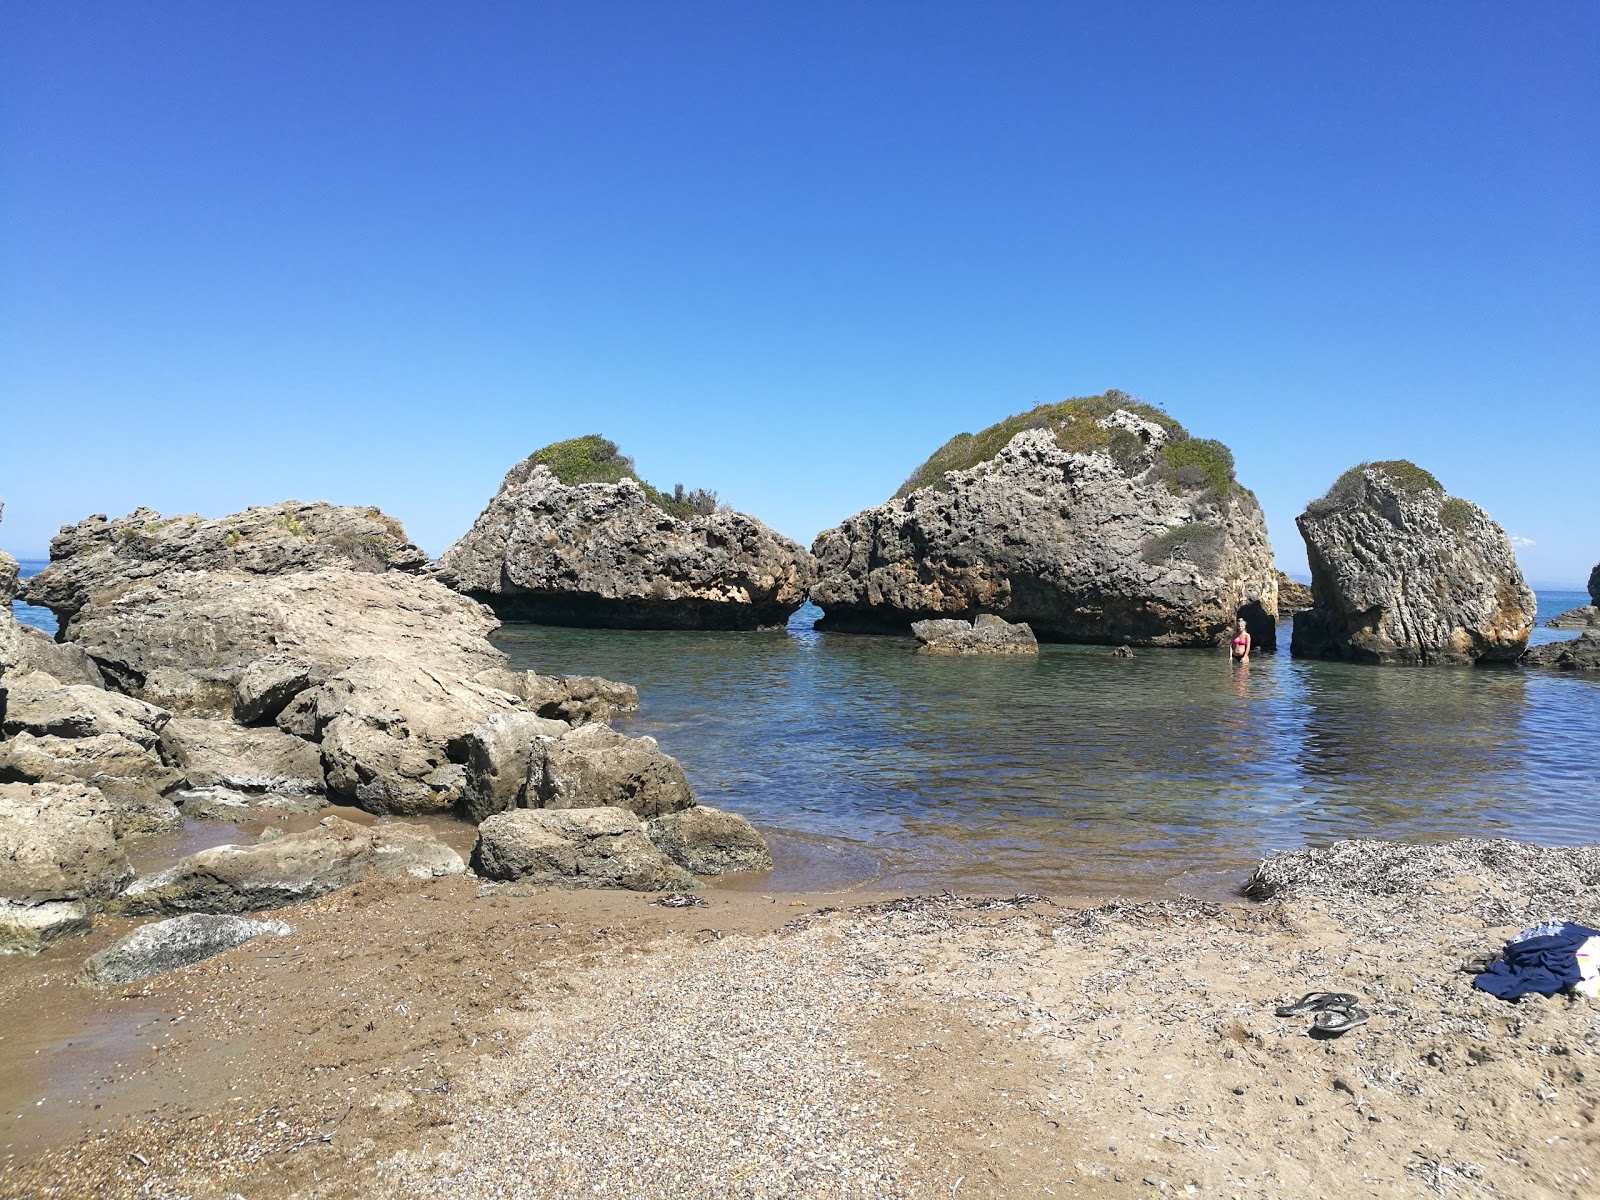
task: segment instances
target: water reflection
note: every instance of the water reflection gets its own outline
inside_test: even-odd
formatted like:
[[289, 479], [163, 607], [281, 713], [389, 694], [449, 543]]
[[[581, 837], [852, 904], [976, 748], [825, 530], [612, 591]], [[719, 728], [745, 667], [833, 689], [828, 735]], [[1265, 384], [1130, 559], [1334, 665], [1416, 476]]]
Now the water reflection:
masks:
[[1268, 849], [1349, 835], [1426, 836], [1505, 833], [1559, 843], [1589, 837], [1600, 802], [1600, 683], [1504, 670], [1383, 669], [1264, 656], [1241, 669], [1217, 652], [1140, 650], [1134, 659], [1113, 659], [1104, 647], [1046, 645], [1037, 659], [945, 659], [916, 656], [908, 639], [822, 635], [798, 625], [785, 635], [605, 632], [520, 626], [496, 635], [518, 667], [605, 674], [639, 684], [645, 706], [626, 726], [655, 736], [681, 760], [703, 801], [739, 810], [778, 836], [781, 882], [836, 884], [860, 879], [890, 887], [960, 886], [1146, 890], [1244, 867]]

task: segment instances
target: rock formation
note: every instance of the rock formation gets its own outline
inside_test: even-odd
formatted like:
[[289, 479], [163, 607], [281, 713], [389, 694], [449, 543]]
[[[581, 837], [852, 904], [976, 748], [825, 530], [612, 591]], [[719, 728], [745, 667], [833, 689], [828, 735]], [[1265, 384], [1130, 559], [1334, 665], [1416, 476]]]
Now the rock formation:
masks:
[[1565, 611], [1547, 622], [1547, 627], [1556, 628], [1574, 628], [1578, 629], [1593, 628], [1600, 629], [1600, 565], [1596, 565], [1589, 578], [1588, 585], [1590, 604]]
[[496, 814], [482, 823], [472, 857], [473, 870], [487, 879], [576, 888], [616, 887], [637, 891], [687, 890], [699, 886], [693, 875], [672, 860], [649, 839], [639, 818], [619, 808], [595, 808], [544, 810], [522, 809]]
[[997, 655], [1038, 655], [1038, 644], [1031, 630], [1026, 623], [1012, 624], [990, 614], [980, 614], [973, 622], [950, 618], [913, 622], [911, 632], [922, 643], [918, 648], [918, 654], [946, 656]]
[[251, 920], [229, 915], [189, 914], [143, 925], [87, 959], [81, 972], [85, 982], [94, 987], [107, 987], [133, 982], [199, 962], [263, 935], [288, 936], [294, 932], [291, 926], [276, 920]]
[[669, 498], [631, 477], [631, 462], [619, 456], [613, 443], [592, 436], [546, 447], [513, 467], [470, 531], [443, 553], [434, 568], [435, 576], [450, 587], [484, 602], [504, 619], [567, 625], [627, 628], [731, 630], [781, 626], [803, 602], [814, 570], [807, 551], [746, 515], [729, 511], [695, 511], [690, 502]]
[[134, 873], [116, 836], [105, 799], [96, 789], [79, 784], [0, 784], [0, 953], [35, 952], [58, 937], [86, 930], [95, 911], [130, 880]]
[[1388, 664], [1455, 665], [1515, 660], [1525, 649], [1535, 616], [1535, 598], [1523, 579], [1507, 535], [1480, 507], [1447, 495], [1434, 477], [1407, 461], [1362, 464], [1343, 475], [1323, 498], [1313, 502], [1297, 520], [1307, 548], [1313, 579], [1314, 607], [1295, 616], [1292, 649], [1294, 655]]
[[1218, 443], [1191, 438], [1175, 420], [1118, 392], [1036, 408], [975, 435], [960, 435], [935, 454], [887, 504], [859, 513], [816, 539], [819, 576], [810, 597], [826, 611], [818, 629], [852, 632], [904, 632], [916, 620], [993, 613], [1010, 622], [1026, 622], [1040, 639], [1169, 646], [1215, 646], [1227, 640], [1237, 616], [1244, 615], [1259, 648], [1274, 648], [1277, 581], [1264, 519], [1254, 496], [1233, 479], [1231, 454]]
[[1280, 570], [1277, 574], [1278, 582], [1278, 596], [1277, 619], [1279, 624], [1292, 622], [1294, 614], [1312, 607], [1313, 599], [1311, 587], [1291, 579]]
[[770, 869], [774, 863], [766, 842], [743, 817], [706, 806], [697, 806], [661, 816], [646, 822], [645, 831], [650, 840], [672, 860], [696, 876], [715, 876], [730, 872]]
[[1600, 670], [1600, 631], [1590, 629], [1583, 632], [1578, 638], [1566, 641], [1549, 643], [1529, 649], [1521, 660], [1525, 665], [1564, 671], [1589, 671]]

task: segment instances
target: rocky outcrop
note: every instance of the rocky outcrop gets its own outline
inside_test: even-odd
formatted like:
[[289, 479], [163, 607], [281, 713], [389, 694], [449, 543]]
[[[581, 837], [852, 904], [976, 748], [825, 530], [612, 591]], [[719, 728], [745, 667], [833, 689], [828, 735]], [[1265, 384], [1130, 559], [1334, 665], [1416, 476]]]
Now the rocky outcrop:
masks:
[[773, 865], [772, 855], [764, 839], [743, 817], [705, 806], [697, 806], [649, 820], [645, 827], [649, 839], [672, 860], [696, 876], [715, 876], [730, 872], [770, 869]]
[[521, 809], [492, 815], [481, 824], [472, 856], [472, 868], [485, 879], [574, 888], [620, 888], [637, 891], [685, 890], [699, 886], [691, 874], [669, 858], [646, 836], [644, 824], [635, 815], [615, 807], [553, 810]]
[[291, 926], [276, 920], [251, 920], [229, 915], [191, 914], [154, 922], [138, 928], [87, 959], [81, 971], [84, 982], [95, 987], [109, 987], [133, 982], [200, 962], [263, 935], [288, 936], [295, 932]]
[[107, 815], [107, 802], [96, 789], [79, 784], [11, 784], [0, 784], [0, 953], [33, 953], [60, 936], [85, 930], [98, 906], [125, 885], [134, 875]]
[[1294, 614], [1312, 607], [1314, 601], [1311, 588], [1307, 585], [1291, 579], [1280, 570], [1277, 574], [1278, 580], [1278, 596], [1277, 619], [1279, 624], [1292, 622]]
[[1297, 520], [1306, 543], [1313, 579], [1314, 607], [1295, 616], [1292, 651], [1297, 656], [1391, 664], [1456, 665], [1515, 660], [1526, 647], [1535, 617], [1535, 598], [1523, 578], [1507, 535], [1480, 507], [1448, 495], [1430, 474], [1405, 461], [1364, 464], [1343, 475], [1323, 499], [1313, 502]]
[[263, 793], [284, 796], [320, 796], [324, 789], [321, 757], [315, 745], [271, 727], [259, 728], [241, 727], [231, 721], [173, 717], [161, 730], [160, 749], [164, 760], [180, 771], [189, 788], [224, 788], [247, 793]]
[[434, 575], [450, 587], [486, 603], [504, 619], [567, 625], [628, 628], [737, 630], [781, 626], [803, 602], [814, 571], [808, 552], [747, 515], [728, 511], [670, 513], [662, 507], [659, 496], [635, 479], [564, 484], [554, 468], [537, 460], [564, 447], [567, 443], [547, 448], [513, 467], [470, 531], [439, 556]]
[[15, 620], [7, 603], [0, 613], [0, 676], [38, 672], [47, 674], [62, 684], [78, 684], [103, 688], [104, 680], [96, 665], [80, 647], [56, 643], [40, 629], [24, 625]]
[[1245, 616], [1260, 648], [1275, 646], [1276, 576], [1264, 518], [1253, 495], [1233, 481], [1231, 457], [1221, 444], [1191, 438], [1167, 416], [1116, 393], [1041, 408], [946, 445], [889, 503], [860, 513], [819, 536], [814, 546], [819, 575], [810, 597], [826, 611], [818, 629], [852, 632], [904, 632], [916, 620], [994, 614], [1010, 622], [1025, 622], [1040, 639], [1167, 646], [1215, 646], [1227, 639], [1239, 614]]
[[159, 732], [170, 716], [165, 710], [130, 697], [87, 685], [62, 685], [51, 676], [36, 672], [24, 675], [7, 675], [2, 682], [5, 690], [4, 720], [0, 722], [0, 730], [7, 738], [22, 734], [76, 738], [115, 734], [148, 749], [157, 743]]
[[1546, 627], [1552, 628], [1573, 629], [1600, 628], [1600, 606], [1590, 604], [1564, 611], [1546, 622]]
[[100, 514], [63, 529], [50, 543], [51, 564], [24, 584], [28, 603], [51, 608], [67, 633], [79, 612], [99, 597], [177, 573], [198, 571], [275, 577], [330, 566], [368, 571], [418, 571], [428, 563], [426, 555], [406, 539], [402, 526], [375, 508], [355, 508], [290, 500], [209, 521], [193, 515], [166, 517], [145, 507], [113, 521]]
[[104, 813], [117, 837], [173, 832], [182, 826], [182, 818], [170, 797], [184, 782], [183, 774], [162, 764], [150, 751], [121, 735], [110, 733], [77, 738], [20, 734], [0, 743], [0, 783], [84, 784], [97, 790], [106, 800]]
[[1586, 588], [1591, 598], [1591, 606], [1600, 607], [1600, 563], [1593, 568]]
[[911, 632], [922, 644], [917, 648], [920, 654], [950, 656], [988, 655], [1038, 655], [1038, 644], [1031, 630], [1026, 623], [1012, 624], [992, 615], [980, 614], [973, 622], [957, 619], [924, 620], [912, 623]]
[[1529, 649], [1521, 660], [1525, 665], [1564, 671], [1591, 671], [1600, 670], [1600, 631], [1586, 630], [1578, 638], [1567, 641], [1549, 643]]
[[113, 904], [124, 914], [239, 913], [280, 907], [350, 886], [373, 873], [385, 878], [420, 877], [463, 873], [466, 864], [426, 830], [401, 826], [364, 827], [336, 817], [327, 817], [315, 828], [255, 844], [214, 847], [189, 856], [168, 869], [135, 880]]

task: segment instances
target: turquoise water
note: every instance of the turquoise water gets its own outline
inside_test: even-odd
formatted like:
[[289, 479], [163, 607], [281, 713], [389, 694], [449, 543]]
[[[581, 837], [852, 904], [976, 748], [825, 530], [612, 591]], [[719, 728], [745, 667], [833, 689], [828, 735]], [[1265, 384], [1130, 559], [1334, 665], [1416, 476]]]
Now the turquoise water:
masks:
[[[639, 685], [643, 707], [620, 727], [654, 736], [681, 761], [703, 802], [743, 812], [773, 838], [780, 868], [766, 886], [954, 887], [1075, 892], [1227, 892], [1264, 852], [1347, 837], [1515, 836], [1554, 844], [1593, 840], [1600, 815], [1600, 682], [1509, 667], [1469, 670], [1387, 669], [1262, 656], [1246, 670], [1232, 669], [1220, 652], [1140, 650], [1132, 661], [1110, 658], [1104, 647], [1044, 646], [1038, 659], [941, 659], [915, 655], [910, 639], [817, 634], [803, 612], [784, 634], [641, 633], [507, 626], [495, 636], [518, 668], [603, 674]], [[1549, 614], [1585, 598], [1551, 594]], [[1538, 641], [1572, 635], [1540, 629]]]
[[[1424, 837], [1501, 834], [1557, 844], [1593, 839], [1600, 822], [1600, 681], [1504, 667], [1469, 670], [1385, 669], [1259, 656], [1247, 671], [1232, 669], [1219, 652], [1141, 650], [1133, 660], [1110, 659], [1104, 647], [1044, 646], [1038, 659], [939, 659], [916, 656], [910, 639], [817, 634], [811, 608], [797, 615], [786, 634], [649, 633], [506, 626], [495, 637], [519, 668], [607, 675], [639, 685], [642, 711], [618, 722], [630, 732], [651, 734], [681, 760], [702, 801], [744, 813], [770, 835], [780, 865], [764, 887], [1017, 888], [1058, 893], [1228, 893], [1256, 858], [1267, 851], [1353, 836]], [[1582, 592], [1540, 593], [1539, 620], [1588, 600]], [[49, 612], [17, 606], [20, 618], [53, 630]], [[1535, 643], [1575, 636], [1539, 627]]]

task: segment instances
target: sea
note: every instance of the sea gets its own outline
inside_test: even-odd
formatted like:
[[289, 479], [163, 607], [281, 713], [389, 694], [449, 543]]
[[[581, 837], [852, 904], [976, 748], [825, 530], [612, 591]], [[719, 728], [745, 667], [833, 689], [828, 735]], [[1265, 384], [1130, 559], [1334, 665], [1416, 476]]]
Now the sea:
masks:
[[[1058, 895], [1233, 895], [1253, 864], [1268, 852], [1350, 838], [1508, 837], [1558, 845], [1593, 841], [1600, 826], [1600, 680], [1506, 666], [1471, 669], [1382, 668], [1257, 654], [1248, 668], [1233, 668], [1221, 651], [1136, 650], [1134, 659], [1115, 659], [1101, 646], [1043, 645], [1038, 659], [919, 657], [910, 638], [817, 633], [819, 610], [808, 604], [779, 633], [661, 633], [505, 625], [494, 637], [517, 669], [602, 675], [637, 685], [642, 707], [616, 722], [626, 733], [651, 736], [681, 762], [701, 802], [744, 814], [773, 844], [778, 869], [749, 885], [773, 890], [1022, 891]], [[1577, 636], [1542, 626], [1550, 616], [1589, 601], [1582, 591], [1540, 591], [1535, 644]], [[19, 619], [53, 631], [50, 613], [17, 605]]]

